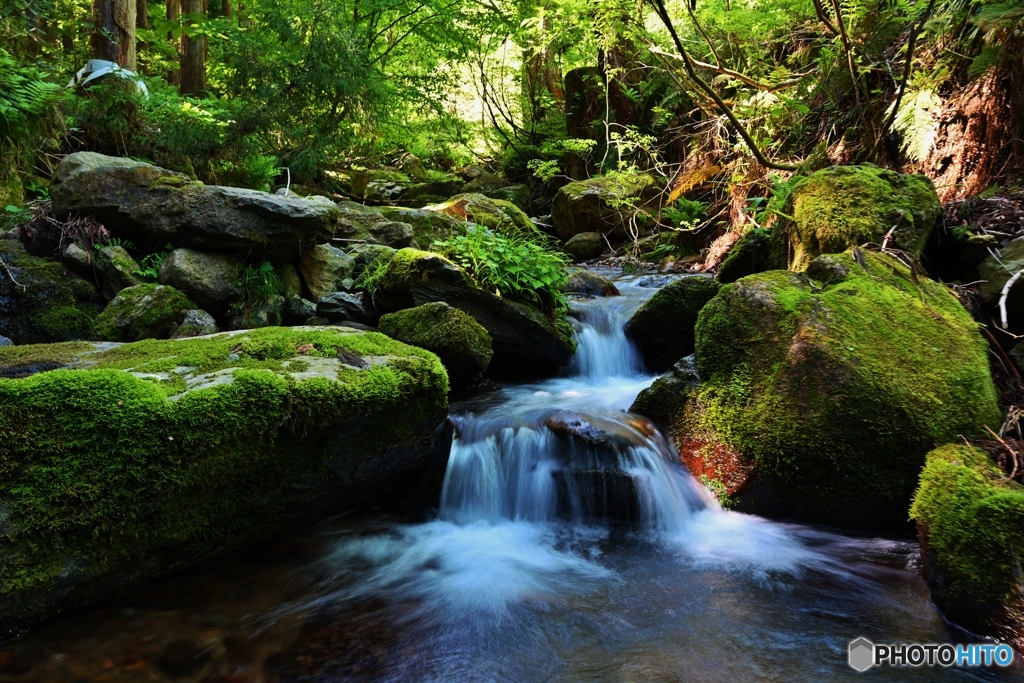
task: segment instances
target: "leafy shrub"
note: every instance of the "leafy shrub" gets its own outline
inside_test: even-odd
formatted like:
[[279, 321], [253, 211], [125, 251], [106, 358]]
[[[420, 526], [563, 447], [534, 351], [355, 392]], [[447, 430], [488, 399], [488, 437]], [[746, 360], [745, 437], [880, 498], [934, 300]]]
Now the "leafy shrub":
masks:
[[568, 257], [551, 249], [548, 244], [538, 238], [517, 234], [500, 234], [478, 226], [468, 228], [467, 232], [445, 240], [435, 242], [433, 248], [466, 270], [483, 288], [495, 290], [502, 296], [525, 301], [547, 311], [558, 310], [566, 304], [562, 289], [567, 281], [567, 264], [571, 262]]

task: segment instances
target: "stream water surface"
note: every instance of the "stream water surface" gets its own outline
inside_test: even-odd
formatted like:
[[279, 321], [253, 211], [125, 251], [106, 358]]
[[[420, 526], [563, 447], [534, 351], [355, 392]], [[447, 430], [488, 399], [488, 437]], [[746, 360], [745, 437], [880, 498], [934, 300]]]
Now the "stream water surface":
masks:
[[944, 624], [915, 569], [917, 543], [773, 522], [724, 510], [682, 469], [671, 447], [648, 421], [625, 412], [638, 393], [653, 381], [621, 329], [628, 317], [653, 290], [636, 277], [618, 281], [623, 296], [575, 303], [580, 348], [565, 376], [530, 385], [516, 386], [452, 407], [455, 436], [438, 508], [414, 520], [375, 513], [331, 519], [300, 537], [267, 545], [220, 567], [163, 581], [130, 598], [54, 622], [13, 643], [0, 645], [0, 681], [389, 681], [642, 682], [883, 680], [896, 681], [1024, 681], [1023, 670], [888, 669], [856, 675], [846, 664], [847, 642], [861, 635], [878, 642], [943, 642], [970, 639]]

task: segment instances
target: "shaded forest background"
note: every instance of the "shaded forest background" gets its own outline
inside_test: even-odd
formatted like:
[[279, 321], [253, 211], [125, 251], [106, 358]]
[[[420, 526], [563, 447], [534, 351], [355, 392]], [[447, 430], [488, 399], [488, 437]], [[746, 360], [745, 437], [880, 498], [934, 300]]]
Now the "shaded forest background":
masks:
[[[429, 180], [476, 163], [529, 186], [539, 214], [559, 187], [570, 180], [602, 175], [653, 174], [664, 191], [659, 226], [675, 248], [682, 244], [711, 263], [743, 231], [768, 223], [791, 174], [836, 164], [869, 163], [931, 177], [944, 201], [1017, 188], [1024, 149], [1024, 5], [1018, 0], [683, 0], [248, 0], [243, 4], [225, 0], [4, 0], [0, 28], [0, 201], [13, 214], [28, 201], [46, 198], [47, 179], [60, 155], [80, 149], [133, 157], [188, 173], [204, 182], [268, 189], [292, 182], [326, 194], [346, 195], [345, 174], [353, 169], [395, 168]], [[135, 75], [68, 87], [69, 80], [90, 58], [112, 60]]]

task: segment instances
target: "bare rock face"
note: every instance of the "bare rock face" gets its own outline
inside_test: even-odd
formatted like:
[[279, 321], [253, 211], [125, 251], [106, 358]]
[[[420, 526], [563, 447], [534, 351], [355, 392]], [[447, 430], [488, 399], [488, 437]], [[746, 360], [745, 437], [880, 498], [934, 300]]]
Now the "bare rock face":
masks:
[[89, 214], [95, 216], [115, 235], [130, 240], [140, 247], [156, 251], [169, 243], [175, 246], [240, 254], [252, 260], [267, 259], [277, 263], [292, 261], [305, 251], [332, 238], [338, 223], [339, 211], [332, 201], [321, 197], [304, 198], [280, 196], [248, 189], [203, 185], [181, 174], [142, 162], [81, 151], [65, 157], [58, 166], [50, 185], [54, 207], [58, 214]]

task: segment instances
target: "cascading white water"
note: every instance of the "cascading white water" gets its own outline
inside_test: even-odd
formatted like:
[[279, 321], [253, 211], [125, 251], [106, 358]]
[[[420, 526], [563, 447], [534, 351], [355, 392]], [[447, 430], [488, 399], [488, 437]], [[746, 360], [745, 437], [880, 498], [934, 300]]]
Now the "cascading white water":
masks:
[[580, 302], [576, 306], [578, 347], [569, 376], [507, 391], [507, 401], [481, 413], [452, 416], [456, 427], [441, 499], [440, 519], [457, 523], [517, 521], [545, 522], [560, 519], [576, 522], [631, 521], [650, 531], [679, 532], [695, 512], [715, 503], [679, 465], [673, 449], [646, 419], [623, 412], [638, 392], [654, 379], [645, 375], [638, 351], [623, 332], [624, 324], [646, 293], [633, 287], [626, 296]]

